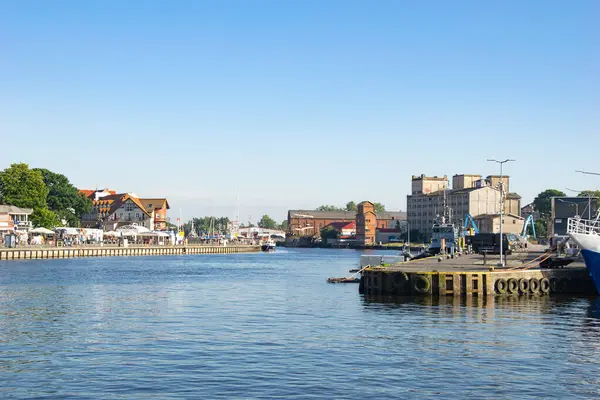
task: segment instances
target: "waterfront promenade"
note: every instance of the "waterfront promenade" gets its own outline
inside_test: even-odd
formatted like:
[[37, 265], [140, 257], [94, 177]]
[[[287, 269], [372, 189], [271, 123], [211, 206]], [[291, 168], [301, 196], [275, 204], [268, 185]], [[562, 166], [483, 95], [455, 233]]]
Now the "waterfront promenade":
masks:
[[13, 248], [4, 248], [0, 247], [0, 260], [48, 259], [65, 258], [92, 257], [135, 256], [176, 255], [201, 254], [226, 254], [256, 252], [260, 251], [260, 246], [252, 245], [239, 245], [221, 246], [199, 245], [169, 246], [150, 246], [137, 245], [128, 247], [110, 246], [92, 246], [70, 247], [61, 247], [33, 246]]

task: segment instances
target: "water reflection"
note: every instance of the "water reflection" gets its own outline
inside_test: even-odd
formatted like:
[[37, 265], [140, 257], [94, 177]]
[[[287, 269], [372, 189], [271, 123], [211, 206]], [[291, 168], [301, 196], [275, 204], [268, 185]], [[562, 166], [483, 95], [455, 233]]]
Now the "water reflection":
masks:
[[600, 297], [597, 297], [590, 300], [590, 304], [587, 310], [587, 315], [591, 318], [600, 319]]
[[589, 312], [593, 315], [600, 317], [600, 297], [591, 299], [587, 297], [559, 296], [443, 296], [439, 297], [431, 296], [408, 296], [370, 295], [362, 295], [362, 303], [365, 308], [372, 307], [376, 308], [387, 307], [391, 307], [405, 305], [412, 305], [428, 307], [448, 306], [460, 308], [471, 307], [492, 309], [497, 308], [510, 308], [522, 311], [526, 311], [549, 312], [558, 306], [563, 307], [573, 304], [580, 305], [582, 301], [588, 301], [592, 302]]
[[595, 299], [542, 297], [516, 298], [359, 296], [356, 285], [331, 285], [324, 282], [327, 276], [338, 276], [357, 263], [360, 254], [352, 251], [299, 250], [289, 249], [284, 253], [211, 257], [60, 260], [11, 264], [11, 270], [0, 271], [0, 391], [19, 398], [111, 397], [130, 398], [325, 398], [474, 398], [597, 398], [600, 385], [596, 377], [600, 358], [600, 304]]

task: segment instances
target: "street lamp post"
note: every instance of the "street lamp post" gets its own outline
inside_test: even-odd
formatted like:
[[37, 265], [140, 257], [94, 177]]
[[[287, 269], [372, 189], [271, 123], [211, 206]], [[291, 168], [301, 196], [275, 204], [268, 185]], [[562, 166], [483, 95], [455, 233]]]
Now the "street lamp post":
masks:
[[506, 159], [501, 161], [493, 159], [486, 159], [490, 162], [495, 162], [500, 164], [500, 178], [499, 182], [500, 188], [500, 267], [504, 267], [503, 242], [503, 201], [504, 197], [503, 180], [503, 164], [508, 162], [517, 161], [513, 159]]
[[[588, 207], [587, 205], [588, 213], [588, 219], [591, 219], [591, 194], [588, 192], [586, 196], [588, 199]], [[580, 194], [584, 192], [582, 191], [575, 190], [567, 188], [565, 189]], [[584, 211], [585, 213], [585, 210]]]
[[579, 217], [579, 203], [575, 202], [568, 201], [560, 198], [556, 199], [561, 202], [573, 205], [575, 205], [576, 210], [576, 214], [575, 217]]

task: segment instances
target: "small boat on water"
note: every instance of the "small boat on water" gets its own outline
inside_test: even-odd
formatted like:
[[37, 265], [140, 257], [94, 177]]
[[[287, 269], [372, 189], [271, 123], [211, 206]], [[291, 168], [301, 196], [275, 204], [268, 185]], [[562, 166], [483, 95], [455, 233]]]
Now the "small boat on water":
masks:
[[265, 252], [270, 252], [275, 251], [276, 247], [276, 246], [275, 242], [271, 239], [264, 241], [261, 245], [261, 250]]
[[597, 290], [600, 295], [600, 211], [594, 220], [590, 220], [582, 219], [578, 217], [568, 219], [567, 232], [569, 236], [579, 247], [584, 260], [585, 264]]

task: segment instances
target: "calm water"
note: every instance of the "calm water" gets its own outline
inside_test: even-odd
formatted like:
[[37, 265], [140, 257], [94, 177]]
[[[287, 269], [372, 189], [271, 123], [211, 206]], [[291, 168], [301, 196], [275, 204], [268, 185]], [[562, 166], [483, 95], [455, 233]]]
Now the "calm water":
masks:
[[593, 299], [507, 299], [485, 302], [370, 299], [359, 296], [356, 284], [327, 285], [327, 277], [348, 275], [348, 269], [358, 266], [359, 253], [349, 250], [283, 250], [270, 254], [88, 259], [0, 262], [0, 398], [287, 398], [377, 399], [390, 398], [598, 398], [600, 394], [600, 303]]

